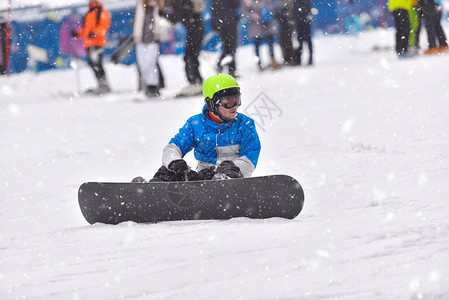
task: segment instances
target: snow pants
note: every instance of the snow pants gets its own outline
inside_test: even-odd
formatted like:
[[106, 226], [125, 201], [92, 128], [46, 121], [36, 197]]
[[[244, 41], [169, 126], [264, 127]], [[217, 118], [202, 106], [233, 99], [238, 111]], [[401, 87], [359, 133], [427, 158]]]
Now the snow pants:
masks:
[[160, 87], [160, 78], [159, 69], [157, 64], [159, 53], [159, 43], [136, 43], [136, 50], [137, 62], [141, 76], [143, 77], [144, 81], [147, 86], [151, 86]]
[[296, 51], [296, 62], [299, 66], [301, 64], [303, 49], [303, 43], [307, 43], [309, 51], [309, 63], [310, 65], [313, 61], [313, 49], [312, 40], [311, 21], [307, 20], [296, 20], [297, 37], [298, 41], [298, 48]]
[[288, 18], [278, 18], [279, 30], [279, 45], [280, 45], [284, 60], [284, 63], [288, 64], [294, 62], [294, 51], [292, 38], [293, 34], [293, 27]]
[[397, 9], [392, 12], [394, 19], [396, 30], [396, 36], [395, 34], [396, 41], [395, 50], [398, 55], [406, 53], [408, 50], [409, 39], [411, 28], [410, 22], [409, 11], [405, 9]]
[[427, 0], [427, 1], [422, 0], [424, 18], [425, 22], [425, 26], [428, 38], [428, 45], [429, 49], [438, 47], [437, 46], [436, 41], [436, 34], [435, 30], [436, 22], [436, 13], [435, 4], [433, 0], [431, 1]]
[[99, 86], [106, 85], [107, 85], [107, 83], [105, 71], [103, 65], [103, 58], [104, 48], [100, 47], [89, 47], [87, 50], [87, 54], [88, 64], [92, 69], [99, 84]]
[[202, 43], [204, 32], [204, 25], [203, 20], [200, 14], [196, 13], [189, 18], [184, 19], [181, 21], [187, 31], [184, 60], [185, 62], [185, 68], [187, 79], [191, 84], [200, 84], [204, 81], [199, 71], [199, 62], [198, 58], [202, 48]]
[[[218, 62], [218, 69], [221, 70], [224, 65], [228, 65], [229, 73], [235, 73], [236, 67], [235, 57], [237, 45], [237, 25], [238, 19], [232, 21], [224, 23], [214, 27], [214, 28], [218, 33], [223, 44], [223, 50]], [[223, 61], [226, 57], [230, 57], [231, 59], [228, 64]]]
[[258, 60], [258, 63], [259, 67], [262, 67], [262, 64], [260, 56], [260, 47], [262, 43], [265, 40], [267, 42], [269, 49], [269, 53], [270, 57], [272, 60], [275, 59], [274, 48], [274, 38], [276, 37], [269, 35], [271, 36], [269, 36], [262, 38], [255, 38], [254, 41], [255, 50], [255, 54]]
[[441, 16], [434, 1], [432, 0], [425, 0], [427, 1], [422, 0], [423, 13], [425, 22], [426, 32], [427, 32], [429, 49], [439, 47], [443, 47], [448, 45], [446, 39], [444, 31], [441, 25]]
[[443, 9], [442, 5], [436, 5], [436, 24], [435, 28], [436, 34], [439, 44], [440, 47], [444, 47], [448, 46], [448, 45], [445, 33], [441, 24], [442, 15], [443, 13]]

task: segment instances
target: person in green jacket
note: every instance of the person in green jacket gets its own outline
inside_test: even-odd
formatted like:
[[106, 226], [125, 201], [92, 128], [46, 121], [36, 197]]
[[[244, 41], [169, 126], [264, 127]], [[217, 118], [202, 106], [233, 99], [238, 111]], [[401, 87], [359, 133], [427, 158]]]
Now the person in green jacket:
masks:
[[410, 11], [409, 12], [410, 21], [411, 25], [411, 31], [409, 39], [409, 52], [412, 51], [418, 53], [418, 49], [420, 49], [419, 40], [420, 33], [422, 22], [422, 10], [419, 5], [419, 0], [412, 0], [412, 7]]
[[411, 26], [409, 12], [412, 8], [412, 0], [389, 0], [388, 7], [393, 16], [395, 24], [396, 30], [396, 43], [395, 48], [396, 52], [399, 57], [408, 57], [412, 56], [409, 52], [409, 39], [411, 30]]

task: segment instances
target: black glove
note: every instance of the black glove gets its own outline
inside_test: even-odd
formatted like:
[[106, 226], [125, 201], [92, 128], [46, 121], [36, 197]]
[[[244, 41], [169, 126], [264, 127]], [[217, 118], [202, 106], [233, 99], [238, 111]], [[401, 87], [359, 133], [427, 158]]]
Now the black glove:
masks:
[[77, 38], [78, 36], [78, 32], [73, 29], [70, 31], [70, 36], [73, 38]]
[[232, 178], [243, 178], [243, 175], [239, 167], [236, 166], [233, 161], [227, 160], [225, 161], [223, 161], [219, 166], [216, 171], [217, 175], [219, 173], [225, 174], [227, 177]]
[[176, 159], [178, 160], [174, 160], [168, 164], [168, 169], [173, 171], [176, 173], [183, 172], [188, 170], [188, 166], [186, 161], [183, 159]]
[[188, 170], [187, 173], [187, 181], [196, 181], [200, 180], [199, 175], [196, 171], [190, 170]]
[[[191, 170], [187, 170], [187, 164], [184, 160], [180, 159], [173, 162], [169, 164], [169, 169], [164, 166], [160, 167], [154, 176], [149, 182], [158, 182], [179, 181], [183, 181], [187, 178], [188, 181], [194, 181], [199, 180], [197, 172]], [[179, 171], [177, 172], [171, 168], [175, 168]], [[139, 181], [133, 181], [134, 182], [141, 182]]]
[[198, 173], [199, 180], [212, 180], [212, 179], [216, 173], [215, 170], [215, 166], [211, 166], [211, 167], [203, 169], [200, 171]]
[[154, 176], [149, 182], [159, 182], [176, 181], [175, 173], [164, 166], [160, 167]]
[[91, 39], [96, 37], [96, 34], [94, 32], [90, 31], [88, 34], [88, 38], [90, 38]]
[[182, 159], [178, 159], [173, 161], [168, 165], [168, 170], [174, 172], [176, 179], [174, 180], [179, 181], [185, 181], [186, 174], [188, 170], [188, 166], [185, 160]]

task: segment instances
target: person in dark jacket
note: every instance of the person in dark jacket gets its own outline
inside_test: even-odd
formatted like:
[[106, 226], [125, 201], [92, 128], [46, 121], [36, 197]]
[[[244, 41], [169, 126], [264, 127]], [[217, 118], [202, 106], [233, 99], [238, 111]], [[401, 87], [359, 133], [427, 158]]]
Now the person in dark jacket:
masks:
[[236, 76], [236, 64], [235, 57], [237, 45], [237, 27], [239, 19], [238, 12], [240, 4], [240, 0], [212, 0], [211, 5], [212, 16], [211, 17], [212, 27], [220, 36], [223, 46], [222, 53], [217, 64], [217, 69], [220, 74], [226, 66], [230, 75], [234, 77]]
[[[205, 7], [203, 0], [171, 0], [173, 1], [168, 1], [160, 7], [160, 14], [168, 19], [171, 23], [175, 24], [181, 22], [186, 29], [187, 35], [185, 45], [185, 52], [184, 56], [186, 77], [190, 85], [181, 90], [178, 96], [187, 96], [200, 95], [203, 79], [199, 71], [199, 62], [198, 58], [202, 48], [202, 44], [204, 33], [204, 25], [201, 13], [204, 11]], [[171, 6], [171, 10], [165, 8]]]
[[302, 60], [303, 48], [303, 43], [307, 43], [309, 52], [309, 56], [308, 65], [313, 65], [313, 53], [312, 36], [312, 32], [311, 27], [313, 19], [311, 11], [312, 7], [312, 0], [293, 0], [293, 14], [295, 22], [297, 32], [298, 46], [295, 57], [297, 65], [301, 65]]
[[292, 39], [294, 26], [293, 13], [293, 0], [279, 0], [275, 5], [275, 15], [278, 21], [279, 27], [279, 44], [281, 48], [284, 60], [284, 65], [293, 65], [295, 64], [293, 43]]

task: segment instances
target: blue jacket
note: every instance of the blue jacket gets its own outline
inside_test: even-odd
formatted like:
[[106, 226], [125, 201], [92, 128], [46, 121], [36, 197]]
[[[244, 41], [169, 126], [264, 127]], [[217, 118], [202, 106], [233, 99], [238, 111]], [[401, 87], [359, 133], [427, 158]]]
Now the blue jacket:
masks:
[[198, 166], [197, 171], [212, 166], [218, 165], [225, 160], [232, 160], [241, 170], [245, 177], [250, 177], [257, 164], [261, 148], [260, 142], [254, 121], [250, 118], [243, 114], [238, 113], [235, 119], [226, 123], [219, 124], [207, 118], [204, 114], [204, 112], [208, 113], [205, 105], [202, 113], [189, 118], [183, 127], [179, 131], [170, 141], [163, 151], [163, 165], [167, 167], [171, 161], [182, 158], [194, 148], [194, 155], [198, 162]]

